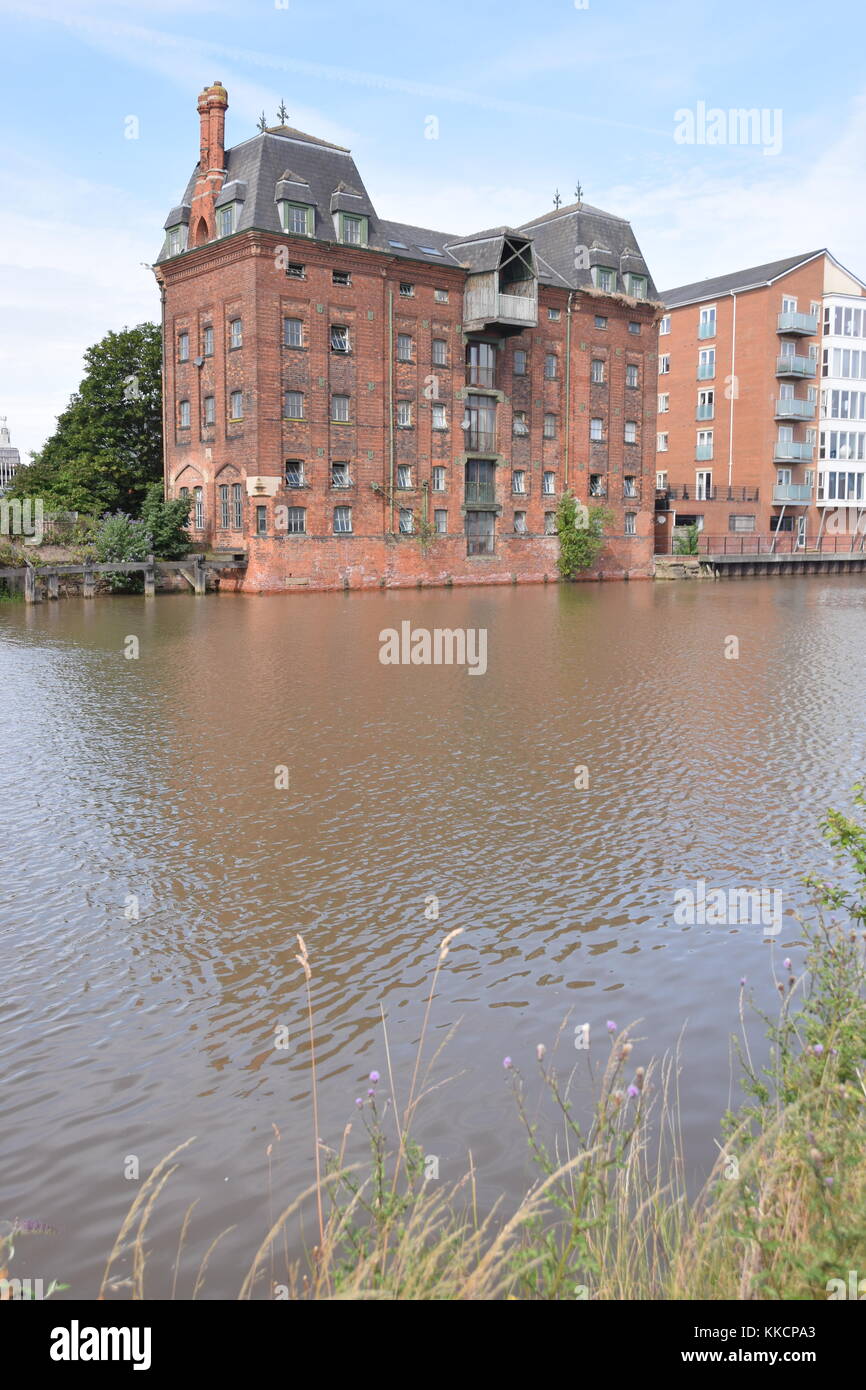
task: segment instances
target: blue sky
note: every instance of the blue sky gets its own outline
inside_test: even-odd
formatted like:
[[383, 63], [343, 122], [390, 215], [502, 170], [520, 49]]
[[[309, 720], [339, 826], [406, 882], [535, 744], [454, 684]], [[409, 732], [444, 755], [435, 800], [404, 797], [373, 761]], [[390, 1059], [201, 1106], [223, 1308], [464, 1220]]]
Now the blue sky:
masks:
[[[629, 218], [660, 288], [826, 245], [857, 274], [866, 276], [866, 78], [861, 57], [866, 26], [861, 5], [826, 0], [818, 7], [801, 3], [592, 0], [582, 9], [571, 0], [441, 0], [435, 5], [383, 0], [109, 0], [0, 0], [4, 42], [0, 155], [4, 210], [0, 262], [0, 407], [22, 452], [40, 447], [81, 376], [83, 350], [108, 330], [159, 316], [155, 282], [146, 267], [159, 251], [165, 214], [178, 200], [198, 155], [197, 92], [216, 78], [228, 88], [227, 144], [252, 136], [262, 108], [271, 122], [283, 97], [294, 126], [350, 146], [378, 211], [384, 216], [461, 233], [538, 216], [551, 207], [555, 188], [570, 202], [579, 179], [585, 200]], [[678, 111], [695, 111], [706, 108], [781, 110], [782, 150], [767, 156], [759, 143], [681, 144], [674, 140]], [[128, 116], [138, 117], [138, 139], [125, 138]], [[424, 138], [430, 116], [438, 118], [438, 139]]]

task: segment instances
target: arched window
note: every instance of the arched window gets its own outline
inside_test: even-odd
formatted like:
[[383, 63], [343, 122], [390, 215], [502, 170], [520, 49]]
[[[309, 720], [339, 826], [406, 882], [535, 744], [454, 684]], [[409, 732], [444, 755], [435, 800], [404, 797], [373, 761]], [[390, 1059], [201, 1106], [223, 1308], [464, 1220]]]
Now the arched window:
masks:
[[200, 530], [204, 528], [204, 515], [203, 490], [201, 486], [194, 487], [194, 524], [196, 529]]

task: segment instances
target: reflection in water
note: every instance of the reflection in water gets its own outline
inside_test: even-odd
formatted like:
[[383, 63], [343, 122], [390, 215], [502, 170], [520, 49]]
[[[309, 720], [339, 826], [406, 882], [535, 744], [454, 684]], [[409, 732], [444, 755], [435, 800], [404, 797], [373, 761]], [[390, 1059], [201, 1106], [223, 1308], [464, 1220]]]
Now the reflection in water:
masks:
[[[786, 914], [773, 951], [795, 939], [800, 874], [825, 861], [816, 823], [827, 804], [845, 805], [863, 764], [866, 585], [859, 576], [683, 585], [601, 585], [257, 598], [239, 596], [135, 598], [0, 608], [5, 986], [1, 1009], [3, 1217], [39, 1220], [58, 1230], [29, 1243], [26, 1272], [65, 1279], [72, 1297], [94, 1297], [106, 1252], [136, 1187], [123, 1176], [126, 1157], [137, 1155], [143, 1174], [178, 1142], [197, 1134], [152, 1221], [153, 1293], [164, 1291], [185, 1206], [199, 1196], [190, 1245], [193, 1262], [221, 1229], [234, 1225], [207, 1280], [210, 1296], [233, 1296], [267, 1217], [266, 1147], [280, 1126], [273, 1179], [278, 1196], [293, 1195], [313, 1175], [306, 1025], [294, 934], [304, 933], [314, 972], [323, 1139], [336, 1143], [369, 1069], [384, 1069], [383, 1010], [398, 1083], [406, 1090], [438, 940], [460, 925], [433, 1013], [433, 1047], [460, 1021], [434, 1076], [459, 1075], [424, 1105], [421, 1141], [438, 1156], [443, 1179], [458, 1177], [471, 1147], [485, 1196], [523, 1193], [530, 1170], [500, 1065], [507, 1053], [529, 1070], [537, 1041], [551, 1043], [561, 1023], [644, 1020], [639, 1031], [655, 1053], [673, 1044], [686, 1023], [682, 1099], [689, 1152], [697, 1174], [714, 1160], [713, 1133], [731, 1092], [727, 1037], [736, 1026], [737, 981], [744, 973], [770, 999], [770, 951], [758, 927], [675, 926], [673, 894], [701, 877], [716, 888], [763, 885], [783, 890]], [[417, 626], [487, 629], [488, 672], [474, 679], [461, 667], [382, 666], [378, 633], [406, 619]], [[127, 635], [140, 637], [140, 660], [123, 658]], [[725, 660], [725, 637], [739, 637], [740, 659]], [[289, 1028], [289, 1050], [274, 1048], [277, 1026]], [[439, 898], [438, 922], [424, 916], [429, 894]], [[275, 786], [278, 766], [289, 768], [289, 789]], [[574, 787], [579, 765], [589, 771], [588, 789]]]

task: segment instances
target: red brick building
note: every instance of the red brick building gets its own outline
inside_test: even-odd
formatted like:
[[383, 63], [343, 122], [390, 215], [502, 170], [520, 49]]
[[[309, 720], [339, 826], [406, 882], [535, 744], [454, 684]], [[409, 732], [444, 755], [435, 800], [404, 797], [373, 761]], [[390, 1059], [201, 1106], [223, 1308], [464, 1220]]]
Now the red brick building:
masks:
[[556, 577], [555, 508], [564, 491], [610, 508], [606, 548], [594, 572], [611, 578], [652, 574], [658, 312], [654, 287], [628, 222], [581, 203], [522, 224], [461, 237], [380, 219], [348, 151], [283, 125], [225, 150], [226, 91], [216, 82], [199, 97], [202, 152], [181, 204], [170, 213], [156, 272], [163, 294], [166, 492], [191, 497], [193, 538], [208, 546], [247, 554], [246, 589], [544, 580]]
[[711, 552], [749, 544], [805, 549], [831, 530], [849, 532], [866, 512], [866, 423], [866, 379], [866, 316], [861, 309], [866, 286], [823, 249], [662, 292], [665, 311], [659, 327], [656, 551], [668, 552], [677, 528], [695, 524], [702, 530], [701, 548]]

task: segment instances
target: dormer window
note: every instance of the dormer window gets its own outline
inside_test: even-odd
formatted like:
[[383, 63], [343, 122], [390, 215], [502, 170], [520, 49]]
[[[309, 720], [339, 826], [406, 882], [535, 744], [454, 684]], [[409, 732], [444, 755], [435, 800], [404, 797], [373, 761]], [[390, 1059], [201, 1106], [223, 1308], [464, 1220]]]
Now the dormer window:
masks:
[[646, 299], [647, 295], [647, 278], [644, 276], [628, 273], [626, 279], [627, 292], [633, 297], [640, 300]]
[[344, 244], [366, 246], [368, 238], [368, 220], [366, 216], [357, 215], [344, 212], [339, 212], [338, 217], [338, 230], [339, 238]]
[[313, 208], [307, 204], [295, 203], [283, 200], [279, 203], [281, 222], [284, 230], [287, 234], [301, 236], [313, 236]]
[[166, 249], [166, 253], [169, 257], [177, 255], [186, 249], [186, 242], [187, 228], [181, 224], [168, 229], [167, 234]]
[[236, 203], [230, 203], [216, 209], [217, 236], [221, 238], [234, 234], [236, 223]]
[[610, 293], [614, 292], [616, 283], [616, 273], [613, 268], [599, 265], [592, 268], [592, 280], [595, 287], [604, 292]]

